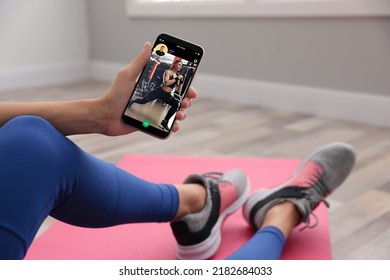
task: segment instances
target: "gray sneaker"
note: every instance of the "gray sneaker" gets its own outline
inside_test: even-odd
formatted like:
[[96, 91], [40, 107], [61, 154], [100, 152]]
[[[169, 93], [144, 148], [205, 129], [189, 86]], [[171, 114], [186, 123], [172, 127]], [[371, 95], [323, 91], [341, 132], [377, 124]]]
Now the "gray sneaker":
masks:
[[207, 259], [214, 255], [220, 246], [221, 240], [221, 227], [226, 217], [240, 208], [245, 202], [249, 195], [249, 181], [246, 175], [240, 170], [233, 170], [224, 174], [220, 173], [212, 172], [201, 175], [194, 174], [189, 176], [184, 183], [197, 183], [205, 186], [207, 193], [207, 197], [205, 206], [200, 212], [184, 216], [182, 219], [171, 223], [171, 227], [177, 242], [177, 257], [180, 259], [190, 259], [194, 260]]
[[[344, 143], [333, 143], [328, 145], [321, 147], [305, 159], [302, 162], [291, 178], [283, 184], [271, 189], [263, 189], [256, 192], [249, 197], [243, 208], [243, 214], [246, 220], [255, 230], [261, 227], [265, 216], [268, 210], [275, 205], [285, 201], [289, 201], [293, 203], [302, 216], [302, 222], [306, 223], [306, 227], [312, 228], [318, 224], [318, 219], [312, 212], [322, 201], [329, 207], [325, 199], [331, 192], [343, 183], [350, 173], [355, 163], [355, 152], [352, 146]], [[313, 215], [316, 221], [312, 226], [310, 222], [310, 215]]]

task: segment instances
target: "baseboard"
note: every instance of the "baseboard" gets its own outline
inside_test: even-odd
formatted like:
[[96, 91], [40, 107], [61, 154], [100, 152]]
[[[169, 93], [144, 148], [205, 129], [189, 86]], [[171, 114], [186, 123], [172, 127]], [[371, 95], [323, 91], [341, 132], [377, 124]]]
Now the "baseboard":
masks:
[[[252, 105], [257, 104], [264, 107], [298, 113], [309, 114], [341, 120], [384, 127], [390, 127], [390, 97], [366, 93], [359, 93], [293, 85], [250, 80], [202, 74], [197, 74], [193, 84], [196, 88], [200, 97], [203, 97]], [[119, 70], [126, 66], [123, 64], [106, 62], [102, 61], [93, 61], [91, 64], [91, 74], [92, 78], [102, 81], [112, 81]]]
[[366, 93], [359, 93], [301, 86], [274, 83], [216, 76], [212, 75], [199, 75], [194, 83], [200, 96], [222, 100], [226, 100], [246, 104], [258, 104], [264, 107], [292, 112], [316, 115], [341, 120], [385, 127], [390, 127], [390, 98], [382, 95]]
[[75, 62], [58, 63], [52, 64], [38, 65], [0, 70], [0, 91], [21, 89], [25, 88], [45, 86], [64, 84], [81, 80], [87, 79], [90, 77], [89, 64], [87, 61], [77, 61]]

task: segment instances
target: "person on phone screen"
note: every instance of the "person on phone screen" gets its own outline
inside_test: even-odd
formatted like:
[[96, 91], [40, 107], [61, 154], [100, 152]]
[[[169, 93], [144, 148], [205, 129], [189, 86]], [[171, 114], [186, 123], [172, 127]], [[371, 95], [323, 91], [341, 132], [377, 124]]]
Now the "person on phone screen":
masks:
[[156, 54], [160, 56], [164, 56], [166, 53], [166, 47], [163, 45], [161, 45], [160, 49], [156, 50]]
[[164, 72], [163, 77], [163, 83], [158, 87], [153, 90], [144, 97], [139, 99], [135, 99], [129, 102], [128, 106], [129, 110], [133, 104], [145, 104], [155, 100], [160, 100], [170, 106], [170, 108], [164, 118], [161, 122], [160, 126], [166, 130], [169, 130], [168, 124], [170, 119], [178, 110], [180, 105], [180, 101], [176, 99], [172, 95], [172, 91], [181, 92], [183, 83], [184, 81], [184, 77], [178, 73], [182, 69], [183, 65], [182, 60], [175, 60], [172, 64], [170, 68]]
[[[177, 244], [179, 259], [208, 259], [219, 249], [221, 227], [226, 217], [244, 205], [246, 219], [259, 231], [248, 244], [230, 258], [275, 258], [283, 248], [284, 240], [293, 226], [302, 220], [311, 226], [309, 217], [320, 202], [348, 176], [354, 163], [354, 152], [348, 144], [337, 143], [321, 148], [309, 158], [305, 159], [292, 180], [279, 188], [255, 193], [249, 197], [249, 180], [246, 174], [238, 169], [220, 173], [191, 174], [181, 183], [156, 183], [144, 180], [112, 164], [95, 157], [75, 145], [66, 135], [98, 133], [110, 136], [125, 135], [136, 131], [120, 121], [123, 108], [135, 86], [139, 74], [149, 60], [151, 45], [146, 43], [144, 49], [128, 66], [121, 70], [105, 94], [100, 98], [57, 102], [0, 102], [0, 259], [23, 259], [42, 223], [49, 215], [63, 222], [81, 227], [100, 228], [130, 223], [151, 222], [170, 222]], [[182, 110], [177, 113], [177, 120], [185, 120], [185, 111], [198, 93], [191, 87], [181, 105]], [[172, 131], [177, 132], [179, 127], [175, 121]]]

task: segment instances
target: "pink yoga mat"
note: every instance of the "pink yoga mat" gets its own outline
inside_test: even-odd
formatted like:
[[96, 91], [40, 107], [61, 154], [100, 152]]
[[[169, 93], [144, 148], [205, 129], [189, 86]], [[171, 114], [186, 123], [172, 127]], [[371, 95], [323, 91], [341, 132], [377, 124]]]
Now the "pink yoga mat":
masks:
[[[56, 222], [47, 231], [34, 241], [25, 259], [57, 259], [94, 260], [99, 259], [106, 260], [110, 259], [115, 260], [133, 259], [140, 260], [176, 259], [175, 250], [175, 241], [168, 223], [131, 224], [101, 229], [90, 229], [74, 227], [60, 222]], [[270, 188], [283, 182], [290, 177], [299, 164], [301, 160], [291, 159], [246, 158], [159, 156], [128, 155], [119, 163], [119, 167], [145, 179], [160, 183], [181, 183], [190, 173], [202, 173], [210, 171], [227, 171], [231, 169], [241, 169], [247, 173], [251, 181], [251, 193], [261, 188]], [[288, 240], [281, 259], [331, 259], [331, 250], [327, 211], [326, 207], [321, 204], [314, 212], [320, 222], [316, 228], [299, 231], [301, 225], [295, 229]], [[251, 237], [254, 232], [244, 221], [241, 210], [228, 217], [223, 226], [221, 247], [212, 259], [224, 259], [237, 249]]]

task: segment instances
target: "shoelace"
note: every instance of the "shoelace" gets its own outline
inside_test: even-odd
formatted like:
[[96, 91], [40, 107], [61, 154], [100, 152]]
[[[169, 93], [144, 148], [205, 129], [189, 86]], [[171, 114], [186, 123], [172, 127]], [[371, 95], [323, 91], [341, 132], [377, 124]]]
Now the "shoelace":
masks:
[[[325, 196], [329, 193], [327, 185], [326, 179], [318, 170], [307, 182], [311, 187], [304, 191], [305, 196], [304, 205], [304, 210], [308, 214], [305, 220], [305, 226], [299, 230], [301, 231], [307, 228], [313, 228], [317, 226], [319, 221], [317, 216], [313, 212], [313, 208], [321, 202], [323, 202], [329, 209], [329, 203], [325, 200]], [[310, 216], [314, 216], [315, 222], [312, 226]]]

